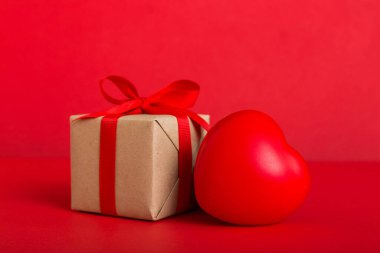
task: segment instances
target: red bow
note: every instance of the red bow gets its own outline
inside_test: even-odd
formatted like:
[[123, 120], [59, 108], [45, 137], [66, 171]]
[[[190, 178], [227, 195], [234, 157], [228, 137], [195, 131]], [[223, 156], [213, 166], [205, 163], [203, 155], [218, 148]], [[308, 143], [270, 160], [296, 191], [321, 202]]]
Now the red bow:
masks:
[[[99, 116], [116, 117], [126, 115], [146, 113], [149, 114], [168, 114], [176, 116], [187, 116], [206, 130], [209, 130], [209, 124], [197, 114], [187, 109], [193, 106], [199, 94], [199, 85], [189, 80], [183, 80], [175, 81], [149, 97], [145, 98], [139, 96], [136, 87], [129, 81], [123, 77], [111, 75], [105, 78], [100, 81], [100, 91], [109, 102], [118, 105], [106, 111], [91, 113], [81, 116], [80, 119], [101, 117]], [[120, 91], [128, 98], [126, 99], [118, 99], [114, 98], [107, 93], [104, 88], [104, 83], [107, 79], [117, 86]]]
[[[194, 105], [199, 93], [199, 85], [189, 80], [180, 80], [172, 83], [151, 96], [146, 98], [140, 97], [134, 85], [123, 77], [117, 76], [109, 76], [100, 81], [100, 86], [101, 92], [105, 98], [116, 106], [106, 111], [86, 114], [77, 119], [86, 119], [104, 116], [101, 123], [100, 140], [99, 175], [100, 203], [101, 212], [105, 214], [117, 215], [115, 200], [115, 170], [116, 148], [116, 133], [117, 121], [119, 117], [127, 115], [147, 113], [148, 114], [168, 114], [176, 117], [178, 124], [179, 142], [178, 165], [179, 187], [177, 208], [177, 212], [185, 211], [191, 206], [192, 192], [192, 152], [189, 121], [188, 117], [194, 122], [207, 130], [209, 129], [209, 124], [194, 112], [188, 110], [188, 108]], [[107, 93], [104, 88], [104, 83], [107, 79], [117, 86], [120, 91], [127, 97], [123, 100], [114, 98]]]

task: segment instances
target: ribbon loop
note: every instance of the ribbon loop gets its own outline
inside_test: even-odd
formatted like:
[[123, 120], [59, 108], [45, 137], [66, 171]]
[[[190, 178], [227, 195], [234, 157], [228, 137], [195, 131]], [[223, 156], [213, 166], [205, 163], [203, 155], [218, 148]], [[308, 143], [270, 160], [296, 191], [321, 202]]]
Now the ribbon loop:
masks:
[[147, 102], [152, 105], [159, 106], [161, 105], [170, 106], [181, 108], [188, 108], [192, 107], [195, 103], [199, 94], [199, 85], [194, 82], [187, 80], [180, 80], [170, 84], [151, 96], [147, 98]]
[[[114, 104], [121, 104], [128, 100], [128, 99], [139, 99], [139, 96], [136, 88], [135, 87], [131, 82], [124, 78], [119, 76], [112, 75], [106, 77], [100, 81], [100, 89], [103, 96], [110, 102]], [[104, 88], [104, 84], [106, 80], [112, 81], [111, 82], [115, 85], [116, 85], [119, 90], [128, 98], [127, 100], [122, 100], [114, 98], [107, 93]]]

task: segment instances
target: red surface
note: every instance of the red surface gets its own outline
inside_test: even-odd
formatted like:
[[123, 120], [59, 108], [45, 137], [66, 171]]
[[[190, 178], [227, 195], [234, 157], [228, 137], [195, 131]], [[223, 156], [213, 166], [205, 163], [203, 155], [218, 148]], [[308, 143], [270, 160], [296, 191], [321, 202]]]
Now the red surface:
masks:
[[265, 114], [254, 110], [245, 110], [234, 113], [220, 121], [208, 132], [199, 149], [194, 170], [194, 179], [195, 195], [200, 207], [209, 214], [224, 221], [240, 225], [268, 225], [282, 221], [297, 209], [305, 199], [309, 191], [310, 185], [310, 177], [307, 165], [302, 157], [287, 142], [281, 129], [272, 118]]
[[156, 222], [150, 222], [69, 211], [69, 162], [65, 160], [0, 160], [0, 252], [89, 252], [142, 252], [146, 251], [167, 252], [330, 252], [380, 252], [380, 201], [379, 194], [380, 163], [311, 163], [312, 186], [310, 194], [303, 206], [286, 221], [280, 224], [266, 227], [242, 227], [226, 225], [199, 211], [192, 212]]
[[292, 0], [288, 1], [272, 0], [263, 1], [197, 0], [186, 1], [164, 0], [149, 1], [115, 0], [2, 0], [0, 10], [0, 84], [0, 112], [3, 120], [0, 126], [0, 156], [37, 156], [68, 157], [68, 115], [101, 110], [108, 106], [98, 90], [98, 80], [108, 74], [119, 74], [127, 77], [137, 85], [142, 95], [148, 95], [175, 79], [189, 78], [202, 84], [201, 95], [195, 110], [210, 113], [214, 122], [227, 114], [242, 109], [254, 108], [268, 113], [281, 125], [290, 143], [309, 160], [380, 160], [380, 112], [380, 0], [326, 0], [314, 1]]

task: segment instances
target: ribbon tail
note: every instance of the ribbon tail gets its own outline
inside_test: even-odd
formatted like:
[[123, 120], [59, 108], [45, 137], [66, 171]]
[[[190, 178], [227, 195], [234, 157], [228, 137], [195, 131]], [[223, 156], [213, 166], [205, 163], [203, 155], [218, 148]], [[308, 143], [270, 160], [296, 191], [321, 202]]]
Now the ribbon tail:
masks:
[[186, 109], [173, 107], [165, 106], [160, 105], [159, 107], [153, 106], [146, 107], [145, 106], [144, 111], [151, 114], [168, 114], [176, 116], [186, 116], [188, 117], [194, 122], [203, 128], [207, 131], [208, 131], [210, 127], [208, 122], [201, 117], [197, 114], [191, 111]]
[[84, 119], [88, 119], [95, 118], [103, 116], [107, 115], [106, 114], [106, 112], [93, 112], [95, 113], [91, 113], [85, 114], [75, 119], [75, 120]]
[[196, 123], [207, 131], [209, 131], [210, 127], [209, 123], [197, 114], [191, 111], [188, 111], [187, 109], [186, 113], [189, 118], [194, 122]]

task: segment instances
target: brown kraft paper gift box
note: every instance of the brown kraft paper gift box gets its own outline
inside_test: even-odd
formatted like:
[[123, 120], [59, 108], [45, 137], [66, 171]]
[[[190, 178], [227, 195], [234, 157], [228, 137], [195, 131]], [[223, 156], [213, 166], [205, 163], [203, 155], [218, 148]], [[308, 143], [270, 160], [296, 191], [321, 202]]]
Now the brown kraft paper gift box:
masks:
[[[178, 126], [176, 117], [171, 115], [159, 115], [139, 114], [120, 117], [117, 124], [116, 145], [115, 188], [116, 209], [118, 215], [131, 218], [150, 220], [158, 220], [176, 214], [178, 190]], [[71, 141], [71, 208], [75, 210], [100, 213], [99, 180], [99, 162], [100, 128], [102, 117], [83, 120], [74, 120], [82, 115], [75, 115], [70, 117]], [[200, 143], [206, 133], [205, 129], [197, 128], [190, 122], [193, 164], [194, 164]], [[209, 115], [199, 115], [205, 119], [209, 123]]]

